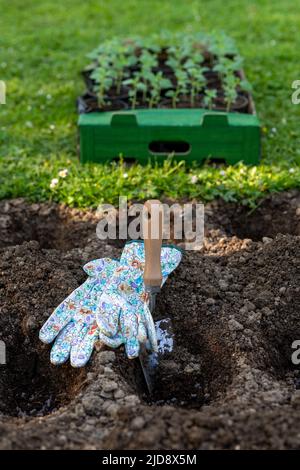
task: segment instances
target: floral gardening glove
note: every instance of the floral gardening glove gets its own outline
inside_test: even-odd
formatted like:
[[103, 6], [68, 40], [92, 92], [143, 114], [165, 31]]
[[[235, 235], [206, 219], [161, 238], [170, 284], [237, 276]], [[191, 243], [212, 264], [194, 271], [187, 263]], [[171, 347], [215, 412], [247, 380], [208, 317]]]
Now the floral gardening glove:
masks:
[[[104, 258], [89, 262], [83, 268], [88, 275], [88, 279], [65, 299], [55, 310], [40, 330], [39, 337], [44, 343], [50, 343], [56, 338], [50, 354], [50, 361], [54, 364], [61, 364], [67, 361], [69, 357], [72, 367], [80, 367], [85, 365], [88, 361], [91, 355], [96, 341], [100, 338], [101, 334], [95, 320], [95, 312], [104, 287], [108, 282], [119, 265], [119, 261]], [[115, 348], [122, 343], [116, 341], [112, 341]]]
[[[139, 355], [140, 343], [145, 343], [147, 348], [157, 352], [157, 341], [155, 328], [152, 316], [148, 306], [148, 295], [145, 291], [143, 278], [145, 258], [144, 246], [144, 242], [131, 242], [125, 245], [119, 264], [104, 292], [101, 296], [96, 314], [96, 319], [101, 335], [101, 340], [109, 346], [114, 347], [112, 343], [124, 343], [126, 352], [129, 358], [134, 358]], [[161, 258], [161, 262], [163, 279], [162, 286], [170, 273], [177, 267], [181, 260], [182, 254], [179, 249], [172, 247], [162, 247]]]

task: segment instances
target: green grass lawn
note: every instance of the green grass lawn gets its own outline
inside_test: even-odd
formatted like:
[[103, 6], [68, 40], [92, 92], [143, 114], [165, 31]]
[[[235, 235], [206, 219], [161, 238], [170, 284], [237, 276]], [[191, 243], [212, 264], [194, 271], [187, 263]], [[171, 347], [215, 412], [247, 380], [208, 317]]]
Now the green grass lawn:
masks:
[[[176, 0], [101, 0], [51, 0], [0, 0], [0, 80], [7, 82], [7, 105], [0, 105], [0, 198], [23, 197], [38, 201], [51, 199], [79, 207], [95, 207], [102, 202], [117, 202], [118, 194], [127, 195], [131, 199], [166, 196], [171, 198], [196, 197], [206, 200], [219, 196], [227, 200], [237, 200], [252, 206], [266, 193], [300, 186], [300, 105], [291, 104], [292, 82], [300, 77], [299, 65], [300, 43], [300, 0], [227, 0]], [[243, 166], [215, 168], [209, 165], [186, 168], [184, 162], [176, 164], [169, 160], [162, 166], [154, 165], [125, 167], [121, 164], [89, 165], [81, 166], [78, 162], [75, 99], [85, 89], [79, 73], [87, 62], [86, 54], [104, 39], [116, 35], [149, 34], [164, 29], [190, 32], [204, 30], [221, 29], [234, 38], [245, 61], [246, 74], [253, 86], [257, 110], [263, 124], [263, 163], [256, 167]], [[51, 190], [50, 183], [63, 168], [68, 170], [67, 178], [59, 178], [59, 183]]]

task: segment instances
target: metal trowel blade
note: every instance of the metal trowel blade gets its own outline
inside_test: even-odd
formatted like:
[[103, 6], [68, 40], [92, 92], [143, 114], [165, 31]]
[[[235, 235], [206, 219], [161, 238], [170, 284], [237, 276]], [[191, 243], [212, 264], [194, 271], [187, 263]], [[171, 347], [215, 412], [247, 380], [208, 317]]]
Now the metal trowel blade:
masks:
[[155, 322], [155, 326], [157, 338], [158, 346], [158, 352], [149, 352], [143, 344], [141, 348], [139, 357], [142, 369], [149, 393], [152, 394], [155, 387], [155, 378], [158, 365], [163, 356], [168, 353], [172, 352], [174, 345], [174, 336], [171, 319], [169, 318], [165, 318]]

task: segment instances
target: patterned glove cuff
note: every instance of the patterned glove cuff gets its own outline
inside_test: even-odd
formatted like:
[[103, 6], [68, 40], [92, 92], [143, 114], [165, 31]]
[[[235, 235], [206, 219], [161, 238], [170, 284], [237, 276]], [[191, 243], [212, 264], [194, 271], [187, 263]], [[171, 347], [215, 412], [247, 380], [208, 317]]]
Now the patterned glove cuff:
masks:
[[[127, 265], [135, 267], [144, 270], [145, 256], [144, 243], [141, 239], [140, 241], [136, 241], [128, 242], [125, 246], [122, 253], [120, 260], [120, 265]], [[174, 271], [181, 261], [182, 257], [182, 250], [176, 247], [172, 246], [163, 246], [161, 253], [161, 260], [162, 274], [164, 278]]]

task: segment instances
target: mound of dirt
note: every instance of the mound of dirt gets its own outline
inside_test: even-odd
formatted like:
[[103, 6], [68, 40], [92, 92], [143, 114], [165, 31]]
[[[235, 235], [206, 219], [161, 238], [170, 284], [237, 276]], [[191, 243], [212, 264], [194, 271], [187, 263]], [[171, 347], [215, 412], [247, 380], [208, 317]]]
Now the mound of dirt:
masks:
[[[171, 316], [176, 339], [175, 350], [159, 365], [158, 385], [152, 398], [147, 395], [138, 361], [127, 361], [122, 348], [113, 351], [104, 348], [94, 354], [88, 366], [83, 369], [72, 369], [69, 364], [57, 367], [49, 363], [49, 347], [38, 340], [38, 330], [57, 305], [86, 278], [81, 266], [89, 259], [120, 256], [121, 248], [97, 239], [95, 235], [95, 215], [48, 204], [30, 205], [20, 200], [1, 202], [0, 207], [0, 339], [5, 342], [7, 362], [0, 366], [0, 447], [6, 449], [297, 449], [300, 442], [300, 389], [299, 370], [292, 362], [292, 343], [300, 337], [300, 274], [299, 193], [291, 192], [267, 199], [260, 207], [260, 213], [247, 214], [244, 209], [218, 202], [206, 207], [206, 237], [202, 252], [186, 252], [180, 266], [167, 282], [157, 301], [156, 318]], [[257, 233], [251, 237], [247, 229], [255, 218], [260, 222]], [[270, 224], [261, 222], [269, 213], [276, 222], [270, 232]]]

